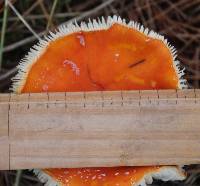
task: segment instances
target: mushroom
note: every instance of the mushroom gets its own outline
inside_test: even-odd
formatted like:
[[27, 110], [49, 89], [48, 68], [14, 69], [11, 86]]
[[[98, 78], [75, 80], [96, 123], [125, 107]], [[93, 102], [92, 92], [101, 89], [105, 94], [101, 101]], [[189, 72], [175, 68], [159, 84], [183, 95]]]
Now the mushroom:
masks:
[[[65, 26], [61, 26], [56, 33], [51, 33], [44, 39], [39, 41], [21, 61], [18, 66], [19, 72], [13, 79], [14, 83], [11, 89], [17, 93], [52, 92], [79, 91], [118, 90], [164, 89], [181, 89], [186, 87], [186, 80], [182, 79], [183, 70], [180, 70], [179, 63], [176, 59], [176, 51], [174, 47], [170, 45], [164, 37], [150, 30], [135, 22], [131, 21], [129, 23], [117, 16], [110, 17], [91, 21], [87, 24], [83, 22], [79, 25], [76, 23]], [[48, 186], [60, 185], [61, 186], [107, 186], [123, 186], [128, 185], [133, 186], [144, 185], [152, 183], [152, 178], [164, 180], [182, 180], [186, 177], [183, 170], [176, 166], [148, 166], [146, 167], [131, 167], [97, 168], [55, 169], [34, 170], [35, 174]]]
[[183, 171], [177, 167], [173, 166], [149, 166], [144, 167], [125, 167], [89, 168], [81, 168], [59, 169], [46, 169], [42, 171], [35, 169], [34, 172], [38, 177], [42, 181], [48, 186], [105, 186], [146, 186], [146, 184], [150, 184], [153, 182], [153, 178], [162, 180], [167, 181], [181, 180], [185, 179], [185, 175]]

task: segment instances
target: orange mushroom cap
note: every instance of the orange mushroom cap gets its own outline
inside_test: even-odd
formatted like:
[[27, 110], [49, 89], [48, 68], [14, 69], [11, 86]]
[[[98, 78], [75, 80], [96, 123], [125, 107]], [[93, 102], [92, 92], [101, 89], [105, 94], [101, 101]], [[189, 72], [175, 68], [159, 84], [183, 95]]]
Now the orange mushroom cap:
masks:
[[13, 90], [18, 93], [27, 92], [52, 92], [75, 91], [111, 90], [157, 89], [177, 89], [185, 86], [185, 81], [180, 77], [184, 74], [179, 68], [179, 64], [176, 59], [176, 51], [163, 37], [154, 32], [144, 28], [137, 23], [131, 21], [127, 24], [120, 17], [114, 16], [113, 18], [109, 17], [107, 22], [103, 19], [97, 22], [96, 20], [87, 24], [83, 23], [79, 27], [77, 24], [60, 27], [57, 33], [52, 33], [44, 40], [39, 41], [39, 43], [33, 47], [27, 56], [23, 59], [19, 65], [19, 73], [14, 79]]
[[43, 181], [46, 182], [46, 185], [59, 186], [137, 186], [141, 185], [142, 186], [146, 186], [146, 184], [151, 184], [154, 178], [159, 179], [165, 181], [181, 180], [185, 179], [185, 175], [182, 170], [177, 167], [173, 166], [147, 166], [145, 167], [121, 167], [99, 168], [81, 168], [59, 169], [46, 169], [41, 172], [40, 170], [34, 170], [35, 174]]
[[[87, 24], [83, 23], [80, 26], [76, 23], [60, 27], [57, 33], [50, 33], [50, 35], [33, 47], [26, 57], [18, 64], [19, 72], [13, 79], [12, 91], [19, 93], [81, 91], [106, 90], [127, 90], [150, 89], [178, 89], [186, 87], [186, 81], [182, 79], [183, 71], [179, 69], [179, 63], [176, 59], [176, 50], [167, 41], [164, 37], [152, 31], [150, 31], [137, 23], [131, 21], [127, 23], [119, 17], [115, 16], [108, 18], [106, 22], [104, 18], [96, 20], [91, 21]], [[186, 177], [176, 166], [151, 166], [149, 167], [127, 167], [103, 168], [56, 169], [34, 170], [40, 179], [48, 185], [75, 186], [123, 186], [128, 185], [133, 186], [152, 182], [152, 177], [164, 180], [181, 180]]]

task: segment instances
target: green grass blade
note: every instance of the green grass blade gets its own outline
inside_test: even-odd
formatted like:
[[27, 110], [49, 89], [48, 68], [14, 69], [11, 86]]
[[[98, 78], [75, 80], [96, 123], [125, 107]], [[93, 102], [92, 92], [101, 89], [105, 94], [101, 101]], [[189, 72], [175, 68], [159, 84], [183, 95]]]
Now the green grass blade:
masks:
[[5, 0], [5, 3], [3, 15], [3, 20], [1, 32], [1, 36], [0, 47], [0, 71], [2, 67], [3, 52], [4, 43], [5, 37], [6, 27], [7, 23], [8, 9], [8, 5], [7, 0]]

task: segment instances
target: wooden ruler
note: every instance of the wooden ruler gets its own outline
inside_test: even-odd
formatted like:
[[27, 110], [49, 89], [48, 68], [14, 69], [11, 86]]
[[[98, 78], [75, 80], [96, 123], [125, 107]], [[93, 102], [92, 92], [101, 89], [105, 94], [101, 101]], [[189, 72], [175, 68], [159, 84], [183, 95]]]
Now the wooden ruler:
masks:
[[191, 90], [127, 91], [95, 92], [61, 93], [15, 94], [0, 94], [0, 169], [11, 169], [67, 167], [119, 166], [134, 165], [185, 164], [200, 163], [200, 90]]

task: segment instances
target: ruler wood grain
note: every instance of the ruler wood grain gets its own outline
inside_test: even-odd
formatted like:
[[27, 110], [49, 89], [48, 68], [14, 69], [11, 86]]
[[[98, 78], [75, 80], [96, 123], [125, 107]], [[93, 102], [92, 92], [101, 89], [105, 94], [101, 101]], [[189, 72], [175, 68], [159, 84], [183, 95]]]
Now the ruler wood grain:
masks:
[[68, 167], [116, 166], [135, 165], [184, 164], [200, 163], [200, 89], [183, 90], [119, 91], [101, 92], [54, 93], [17, 94], [0, 94], [0, 169], [6, 169]]

